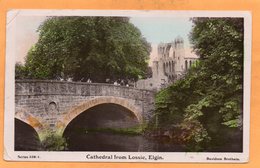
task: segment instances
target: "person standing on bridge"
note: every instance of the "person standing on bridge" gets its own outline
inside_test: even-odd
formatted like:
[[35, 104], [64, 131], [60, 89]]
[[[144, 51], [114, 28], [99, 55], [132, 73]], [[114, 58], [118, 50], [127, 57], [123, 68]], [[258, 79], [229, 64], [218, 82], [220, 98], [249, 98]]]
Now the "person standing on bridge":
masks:
[[88, 77], [87, 83], [92, 83], [91, 79], [89, 78]]

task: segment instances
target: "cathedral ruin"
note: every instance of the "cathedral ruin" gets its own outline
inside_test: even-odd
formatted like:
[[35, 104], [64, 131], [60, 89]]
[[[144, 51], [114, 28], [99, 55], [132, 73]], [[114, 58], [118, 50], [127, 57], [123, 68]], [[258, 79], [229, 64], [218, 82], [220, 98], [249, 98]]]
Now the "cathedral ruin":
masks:
[[185, 50], [184, 44], [184, 40], [180, 37], [177, 37], [174, 41], [167, 43], [160, 43], [157, 47], [157, 53], [155, 58], [152, 62], [151, 69], [152, 67], [152, 77], [147, 79], [144, 79], [137, 81], [137, 88], [143, 89], [154, 90], [158, 90], [167, 86], [170, 84], [174, 83], [176, 80], [180, 79], [198, 58], [197, 56], [193, 54], [189, 51]]

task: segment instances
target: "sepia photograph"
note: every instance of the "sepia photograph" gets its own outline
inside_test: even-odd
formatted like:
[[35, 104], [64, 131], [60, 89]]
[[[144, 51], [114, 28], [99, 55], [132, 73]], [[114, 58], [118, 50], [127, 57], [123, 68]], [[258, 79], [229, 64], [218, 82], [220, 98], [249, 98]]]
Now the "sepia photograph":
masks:
[[[250, 72], [250, 68], [251, 22], [249, 13], [243, 12], [222, 12], [126, 11], [90, 11], [12, 10], [8, 12], [7, 23], [7, 32], [5, 118], [5, 143], [7, 160], [65, 161], [156, 162], [189, 162], [198, 161], [205, 162], [209, 161], [218, 162], [246, 162], [248, 157], [249, 133]], [[61, 157], [66, 156], [67, 160]]]

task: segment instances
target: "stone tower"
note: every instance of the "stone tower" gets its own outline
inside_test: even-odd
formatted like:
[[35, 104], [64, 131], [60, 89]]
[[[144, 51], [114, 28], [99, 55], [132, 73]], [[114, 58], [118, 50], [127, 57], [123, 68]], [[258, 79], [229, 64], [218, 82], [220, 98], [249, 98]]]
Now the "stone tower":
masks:
[[191, 55], [191, 53], [186, 51], [184, 45], [184, 41], [182, 37], [177, 37], [174, 41], [167, 43], [160, 43], [157, 48], [157, 54], [155, 59], [153, 60], [152, 65], [152, 70], [153, 74], [152, 78], [144, 79], [145, 80], [140, 80], [136, 83], [138, 88], [147, 89], [154, 89], [158, 90], [159, 89], [165, 87], [179, 79], [184, 75], [187, 70], [191, 67], [193, 62], [198, 58], [196, 55]]

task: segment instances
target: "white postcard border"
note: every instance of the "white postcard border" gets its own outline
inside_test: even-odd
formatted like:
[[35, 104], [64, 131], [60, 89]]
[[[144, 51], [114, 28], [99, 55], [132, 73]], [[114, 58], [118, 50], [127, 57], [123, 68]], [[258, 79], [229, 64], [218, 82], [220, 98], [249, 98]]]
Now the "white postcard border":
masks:
[[[5, 78], [5, 102], [4, 125], [4, 159], [10, 161], [62, 161], [85, 162], [196, 162], [219, 163], [244, 163], [249, 161], [249, 136], [250, 132], [249, 128], [250, 124], [250, 101], [251, 79], [251, 55], [252, 23], [251, 13], [248, 11], [152, 11], [118, 10], [10, 10], [7, 14], [7, 22], [6, 29], [7, 33], [6, 40]], [[27, 151], [14, 151], [14, 132], [15, 96], [15, 82], [14, 78], [15, 56], [16, 54], [13, 48], [15, 48], [15, 33], [16, 29], [15, 22], [15, 16], [19, 14], [25, 16], [88, 16], [121, 16], [144, 17], [244, 17], [244, 23], [244, 84], [243, 135], [243, 153], [230, 153], [196, 152], [86, 152], [53, 152], [39, 151], [35, 152]], [[103, 157], [104, 156], [104, 159], [94, 159], [88, 158], [89, 155], [93, 156], [95, 155]], [[128, 159], [115, 159], [114, 156], [124, 156]], [[162, 157], [164, 159], [153, 160], [148, 157]], [[135, 157], [138, 159], [129, 159], [129, 157]], [[111, 160], [105, 156], [112, 156]], [[141, 159], [143, 155], [145, 159]]]

